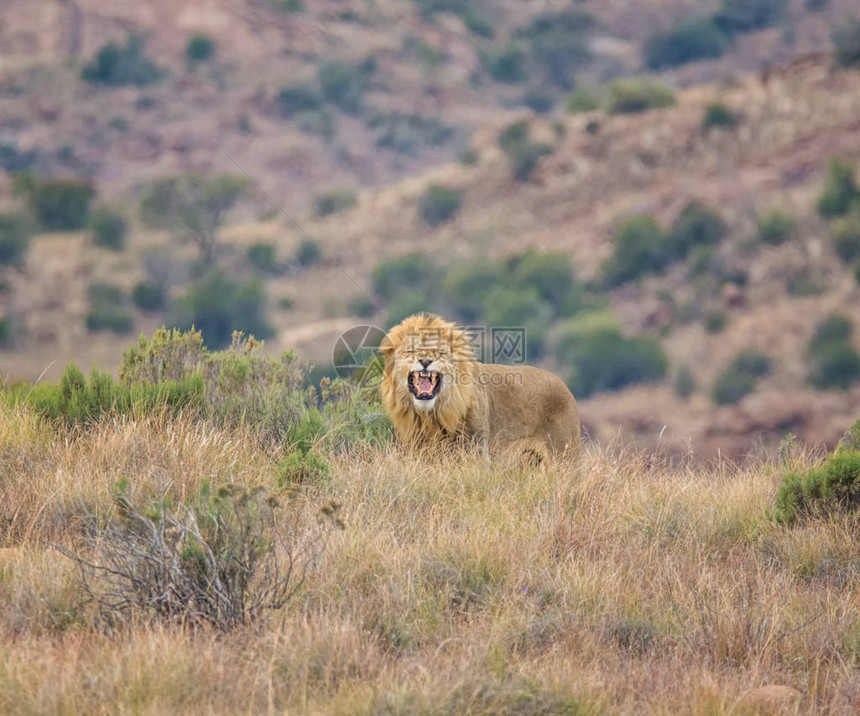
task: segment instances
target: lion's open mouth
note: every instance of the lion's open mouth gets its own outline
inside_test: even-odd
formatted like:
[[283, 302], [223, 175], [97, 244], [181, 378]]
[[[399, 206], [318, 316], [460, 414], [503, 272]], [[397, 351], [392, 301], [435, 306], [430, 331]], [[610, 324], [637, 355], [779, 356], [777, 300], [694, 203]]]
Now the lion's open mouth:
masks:
[[430, 400], [437, 396], [441, 383], [441, 378], [439, 373], [435, 371], [414, 371], [409, 373], [408, 382], [410, 391], [417, 400]]

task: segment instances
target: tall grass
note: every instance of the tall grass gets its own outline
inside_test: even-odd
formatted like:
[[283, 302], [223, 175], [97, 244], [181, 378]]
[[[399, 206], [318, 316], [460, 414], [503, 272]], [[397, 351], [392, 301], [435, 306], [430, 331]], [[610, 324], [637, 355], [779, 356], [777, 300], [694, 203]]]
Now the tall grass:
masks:
[[[609, 447], [586, 446], [581, 467], [560, 472], [484, 465], [477, 455], [409, 455], [392, 446], [353, 445], [349, 451], [324, 447], [331, 479], [281, 485], [278, 465], [288, 447], [259, 439], [246, 427], [216, 426], [187, 413], [105, 416], [84, 430], [44, 421], [22, 405], [0, 405], [0, 614], [0, 713], [64, 712], [517, 713], [731, 713], [747, 689], [775, 682], [795, 687], [803, 693], [802, 711], [849, 712], [858, 695], [860, 519], [850, 512], [809, 518], [786, 527], [770, 516], [783, 473], [813, 464], [816, 455], [798, 450], [781, 462], [699, 464]], [[205, 484], [264, 488], [296, 503], [306, 524], [313, 524], [321, 506], [337, 502], [346, 529], [335, 532], [298, 593], [268, 616], [225, 632], [140, 619], [105, 629], [93, 604], [81, 600], [74, 564], [46, 545], [51, 541], [71, 549], [86, 548], [90, 526], [82, 515], [114, 516], [116, 485], [121, 478], [134, 502], [193, 499]]]

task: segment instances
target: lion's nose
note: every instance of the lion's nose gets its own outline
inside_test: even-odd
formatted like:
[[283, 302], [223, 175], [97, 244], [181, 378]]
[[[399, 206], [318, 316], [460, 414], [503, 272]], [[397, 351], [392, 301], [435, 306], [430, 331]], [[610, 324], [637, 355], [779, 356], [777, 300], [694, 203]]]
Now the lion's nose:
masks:
[[429, 359], [423, 358], [425, 359], [419, 359], [419, 362], [421, 365], [425, 370], [429, 366], [432, 361], [433, 360]]

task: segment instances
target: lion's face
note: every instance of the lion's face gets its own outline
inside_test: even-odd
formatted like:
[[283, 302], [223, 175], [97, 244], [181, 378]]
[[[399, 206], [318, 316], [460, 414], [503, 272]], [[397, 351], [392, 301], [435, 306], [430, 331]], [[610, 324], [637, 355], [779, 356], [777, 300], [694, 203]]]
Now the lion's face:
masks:
[[419, 314], [406, 319], [388, 333], [381, 349], [386, 358], [383, 376], [383, 398], [390, 407], [396, 410], [436, 416], [443, 426], [457, 413], [456, 419], [461, 418], [465, 403], [470, 402], [472, 391], [471, 378], [476, 361], [468, 336], [452, 324], [430, 314]]

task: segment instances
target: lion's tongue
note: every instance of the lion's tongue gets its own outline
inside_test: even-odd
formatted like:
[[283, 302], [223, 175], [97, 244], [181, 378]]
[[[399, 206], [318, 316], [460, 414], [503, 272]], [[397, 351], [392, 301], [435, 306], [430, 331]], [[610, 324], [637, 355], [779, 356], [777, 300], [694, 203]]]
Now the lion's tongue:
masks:
[[431, 393], [433, 388], [433, 384], [430, 377], [418, 376], [417, 379], [417, 386], [420, 393]]

